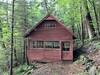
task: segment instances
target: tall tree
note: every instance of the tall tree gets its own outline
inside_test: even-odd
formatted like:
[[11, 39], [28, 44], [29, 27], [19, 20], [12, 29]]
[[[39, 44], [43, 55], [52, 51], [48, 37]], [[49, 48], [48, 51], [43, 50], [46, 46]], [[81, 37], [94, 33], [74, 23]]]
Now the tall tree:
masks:
[[[16, 43], [15, 41], [17, 48], [16, 46], [15, 48], [16, 52], [15, 50], [16, 53], [15, 54], [18, 52], [20, 52], [21, 56], [17, 58], [21, 59], [18, 61], [21, 63], [25, 63], [26, 59], [25, 61], [26, 57], [25, 59], [26, 54], [25, 56], [26, 52], [25, 54], [26, 50], [25, 52], [24, 39], [24, 37], [23, 37], [26, 31], [29, 27], [28, 24], [29, 26], [28, 21], [28, 7], [27, 9], [28, 5], [28, 4], [26, 0], [16, 0], [16, 5], [15, 9], [16, 13], [15, 11], [16, 16], [15, 14], [16, 23], [15, 30], [16, 30], [15, 33], [18, 34], [14, 36], [16, 40]], [[17, 42], [17, 40], [20, 40], [20, 42]], [[19, 44], [20, 44], [21, 45], [19, 45]], [[19, 49], [18, 47], [19, 46]], [[17, 55], [18, 57], [18, 54]]]
[[14, 35], [13, 37], [14, 32], [13, 34], [14, 30], [14, 8], [15, 4], [14, 6], [15, 0], [13, 0], [12, 3], [12, 19], [11, 32], [11, 58], [10, 71], [10, 75], [13, 75], [13, 55], [14, 47], [13, 49], [14, 43], [13, 39]]
[[100, 33], [100, 29], [98, 16], [96, 8], [95, 1], [93, 0], [88, 0], [91, 4], [93, 8], [95, 16], [97, 27], [97, 34], [99, 37]]
[[95, 30], [93, 24], [92, 20], [93, 22], [91, 15], [88, 5], [88, 4], [87, 0], [85, 0], [84, 3], [86, 11], [86, 19], [88, 23], [87, 26], [88, 24], [88, 31], [90, 40], [91, 39], [95, 36]]
[[81, 19], [81, 34], [82, 46], [84, 45], [85, 34], [84, 31], [83, 19], [82, 6], [80, 6]]

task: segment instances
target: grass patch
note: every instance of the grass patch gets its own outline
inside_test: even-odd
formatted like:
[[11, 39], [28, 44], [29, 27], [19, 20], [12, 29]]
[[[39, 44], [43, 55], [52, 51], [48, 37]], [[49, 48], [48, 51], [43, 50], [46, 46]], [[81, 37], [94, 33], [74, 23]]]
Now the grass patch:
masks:
[[24, 75], [24, 74], [32, 69], [35, 69], [36, 68], [35, 65], [31, 65], [23, 64], [25, 65], [21, 65], [18, 67], [14, 68], [14, 71], [15, 75]]

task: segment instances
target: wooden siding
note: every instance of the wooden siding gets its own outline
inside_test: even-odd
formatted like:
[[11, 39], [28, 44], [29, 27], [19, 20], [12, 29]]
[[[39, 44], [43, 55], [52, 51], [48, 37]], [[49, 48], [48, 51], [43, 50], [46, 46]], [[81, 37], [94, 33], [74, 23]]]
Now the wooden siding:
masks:
[[31, 50], [28, 50], [27, 54], [28, 56], [28, 58], [30, 62], [35, 61], [44, 61], [42, 62], [46, 61], [44, 62], [48, 61], [52, 62], [50, 61], [55, 61], [68, 60], [73, 60], [73, 51], [64, 51], [62, 55], [61, 52], [62, 54], [61, 50], [55, 50], [41, 49], [40, 50], [38, 49], [33, 50], [35, 49]]
[[[72, 36], [68, 30], [67, 30], [62, 26], [58, 23], [56, 21], [56, 27], [55, 28], [45, 29], [40, 28], [42, 27], [37, 27], [35, 30], [37, 31], [33, 31], [30, 35], [29, 37], [33, 39], [31, 40], [53, 40], [57, 41], [62, 40], [72, 40], [73, 37]], [[40, 24], [40, 26], [41, 26], [41, 25]]]

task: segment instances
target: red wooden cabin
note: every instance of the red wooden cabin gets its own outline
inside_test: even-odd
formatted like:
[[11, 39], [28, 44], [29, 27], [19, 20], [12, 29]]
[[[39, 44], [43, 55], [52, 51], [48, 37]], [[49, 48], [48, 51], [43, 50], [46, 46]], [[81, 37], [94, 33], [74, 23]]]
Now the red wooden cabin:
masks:
[[59, 61], [68, 60], [72, 61], [73, 59], [73, 34], [60, 22], [53, 16], [52, 15], [48, 15], [42, 19], [37, 25], [25, 34], [25, 38], [27, 41], [27, 55], [29, 62], [36, 61], [46, 62]]

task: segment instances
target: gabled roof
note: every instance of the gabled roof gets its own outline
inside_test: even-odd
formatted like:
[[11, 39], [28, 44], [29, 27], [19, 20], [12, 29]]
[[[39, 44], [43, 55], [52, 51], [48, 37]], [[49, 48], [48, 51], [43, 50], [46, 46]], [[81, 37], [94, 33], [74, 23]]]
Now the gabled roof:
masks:
[[65, 28], [66, 28], [66, 31], [67, 29], [70, 33], [70, 35], [71, 33], [73, 37], [74, 36], [72, 32], [64, 26], [64, 24], [57, 20], [58, 19], [53, 16], [54, 15], [47, 14], [41, 21], [36, 24], [36, 26], [35, 26], [25, 33], [24, 37], [28, 37], [26, 36], [30, 35], [31, 32], [34, 31], [35, 28], [45, 20], [55, 20], [56, 21]]

